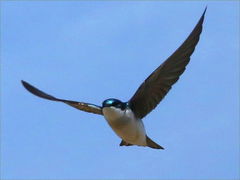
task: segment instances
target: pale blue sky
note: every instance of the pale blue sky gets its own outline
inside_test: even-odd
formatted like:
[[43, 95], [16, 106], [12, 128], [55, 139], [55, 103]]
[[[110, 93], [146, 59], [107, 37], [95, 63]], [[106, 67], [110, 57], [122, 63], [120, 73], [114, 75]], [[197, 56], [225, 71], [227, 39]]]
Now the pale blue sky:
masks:
[[[31, 1], [19, 2], [3, 1], [1, 7], [1, 179], [101, 179], [108, 178], [123, 179], [128, 178], [187, 179], [228, 179], [239, 178], [239, 40], [239, 2], [186, 1], [182, 2], [172, 1], [133, 1], [129, 2], [107, 1], [73, 1], [69, 2], [59, 1]], [[20, 83], [22, 79], [57, 97], [99, 104], [106, 98], [114, 97], [127, 102], [145, 78], [169, 56], [185, 39], [198, 21], [206, 5], [208, 6], [201, 38], [186, 70], [178, 82], [155, 110], [144, 119], [146, 130], [151, 138], [166, 149], [158, 150], [140, 147], [119, 147], [120, 140], [108, 126], [103, 117], [79, 111], [63, 104], [40, 99], [27, 92]]]

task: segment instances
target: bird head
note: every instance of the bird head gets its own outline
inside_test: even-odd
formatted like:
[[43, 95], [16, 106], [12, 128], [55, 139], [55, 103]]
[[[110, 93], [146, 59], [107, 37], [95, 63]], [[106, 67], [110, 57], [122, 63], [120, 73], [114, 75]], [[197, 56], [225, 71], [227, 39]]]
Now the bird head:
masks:
[[127, 105], [127, 103], [125, 103], [117, 99], [111, 98], [103, 101], [102, 105], [103, 109], [105, 107], [114, 107], [122, 110], [126, 109]]

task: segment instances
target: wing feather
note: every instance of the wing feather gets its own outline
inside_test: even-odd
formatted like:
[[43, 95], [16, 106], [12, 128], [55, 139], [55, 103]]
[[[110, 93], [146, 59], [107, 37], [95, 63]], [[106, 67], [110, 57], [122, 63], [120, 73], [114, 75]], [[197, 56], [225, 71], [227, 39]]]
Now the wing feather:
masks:
[[133, 96], [129, 101], [129, 105], [139, 119], [144, 117], [155, 108], [168, 92], [171, 88], [174, 83], [178, 80], [180, 76], [184, 71], [186, 67], [190, 60], [190, 57], [194, 51], [197, 44], [199, 40], [202, 30], [202, 26], [206, 9], [205, 9], [200, 19], [195, 27], [188, 37], [178, 49], [164, 62], [144, 81], [137, 90]]
[[93, 104], [81, 102], [71, 101], [72, 100], [67, 100], [56, 98], [55, 97], [48, 94], [36, 88], [28, 83], [24, 81], [21, 81], [23, 85], [28, 91], [37, 96], [42, 98], [54, 101], [62, 102], [80, 110], [91, 113], [98, 114], [102, 115], [102, 108], [99, 106]]

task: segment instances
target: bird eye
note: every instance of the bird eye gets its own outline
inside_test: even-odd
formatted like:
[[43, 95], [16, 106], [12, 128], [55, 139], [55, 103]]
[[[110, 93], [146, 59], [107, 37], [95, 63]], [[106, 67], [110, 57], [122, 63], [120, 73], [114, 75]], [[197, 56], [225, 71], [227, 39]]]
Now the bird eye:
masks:
[[127, 105], [120, 103], [116, 105], [118, 106], [117, 107], [121, 109], [122, 110], [123, 110], [127, 107], [125, 106]]

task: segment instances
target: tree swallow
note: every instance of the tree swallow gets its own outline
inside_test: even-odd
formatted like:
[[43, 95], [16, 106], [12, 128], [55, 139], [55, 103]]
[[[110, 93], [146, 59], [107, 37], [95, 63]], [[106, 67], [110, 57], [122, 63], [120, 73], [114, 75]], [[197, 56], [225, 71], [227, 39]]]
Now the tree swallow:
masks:
[[202, 29], [202, 26], [206, 10], [206, 8], [194, 29], [180, 47], [166, 60], [156, 69], [152, 73], [140, 86], [128, 102], [123, 102], [117, 99], [111, 98], [103, 101], [102, 106], [98, 106], [93, 104], [61, 99], [55, 97], [45, 93], [26, 82], [22, 81], [23, 86], [30, 92], [35, 95], [45, 99], [62, 102], [80, 110], [101, 115], [103, 115], [106, 120], [112, 129], [122, 140], [119, 146], [129, 146], [133, 145], [144, 146], [157, 149], [165, 149], [156, 143], [147, 136], [142, 119], [155, 108], [168, 92], [184, 71], [186, 66], [189, 62], [192, 54], [199, 40]]

